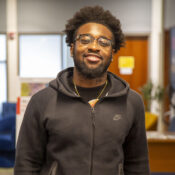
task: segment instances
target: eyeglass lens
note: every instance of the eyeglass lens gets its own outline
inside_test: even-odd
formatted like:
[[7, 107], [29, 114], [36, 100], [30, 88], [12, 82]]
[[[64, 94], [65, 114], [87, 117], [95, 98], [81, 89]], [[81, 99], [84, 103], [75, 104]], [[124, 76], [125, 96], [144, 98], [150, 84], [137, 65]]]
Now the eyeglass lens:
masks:
[[89, 44], [93, 42], [95, 41], [93, 40], [97, 40], [98, 44], [99, 45], [103, 47], [106, 47], [111, 46], [111, 40], [108, 39], [103, 37], [100, 37], [96, 39], [92, 36], [88, 34], [89, 35], [86, 34], [82, 35], [84, 34], [78, 36], [80, 37], [78, 38], [80, 42], [80, 43], [86, 45], [84, 44]]

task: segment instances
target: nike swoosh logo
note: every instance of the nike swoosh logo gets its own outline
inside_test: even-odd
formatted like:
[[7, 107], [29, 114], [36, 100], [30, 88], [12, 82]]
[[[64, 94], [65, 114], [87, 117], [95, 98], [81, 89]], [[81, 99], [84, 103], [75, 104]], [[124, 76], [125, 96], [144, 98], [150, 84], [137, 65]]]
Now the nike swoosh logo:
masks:
[[113, 118], [113, 120], [118, 121], [116, 120], [120, 120], [122, 116], [120, 115], [122, 114], [116, 114]]

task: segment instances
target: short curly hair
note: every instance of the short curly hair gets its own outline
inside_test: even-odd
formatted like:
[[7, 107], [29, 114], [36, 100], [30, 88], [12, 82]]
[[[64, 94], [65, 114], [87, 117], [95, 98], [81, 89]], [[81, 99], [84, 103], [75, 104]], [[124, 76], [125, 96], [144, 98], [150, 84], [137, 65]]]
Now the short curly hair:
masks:
[[106, 11], [100, 6], [96, 6], [90, 7], [92, 6], [88, 6], [81, 8], [80, 11], [76, 12], [73, 18], [69, 19], [67, 24], [66, 24], [64, 32], [66, 33], [66, 42], [68, 46], [71, 46], [72, 43], [74, 43], [74, 39], [76, 34], [77, 29], [82, 25], [89, 22], [93, 22], [102, 24], [106, 26], [110, 29], [114, 36], [114, 43], [113, 48], [115, 53], [116, 52], [122, 47], [125, 45], [125, 38], [123, 33], [121, 29], [121, 26], [120, 21], [107, 10]]

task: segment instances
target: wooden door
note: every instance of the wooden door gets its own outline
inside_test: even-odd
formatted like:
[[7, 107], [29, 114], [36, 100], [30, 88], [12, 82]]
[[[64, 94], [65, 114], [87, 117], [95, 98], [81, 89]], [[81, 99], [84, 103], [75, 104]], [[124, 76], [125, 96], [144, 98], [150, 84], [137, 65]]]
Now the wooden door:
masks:
[[[140, 37], [126, 37], [126, 43], [125, 47], [120, 49], [114, 56], [113, 62], [111, 64], [109, 68], [109, 72], [110, 71], [127, 81], [130, 85], [130, 87], [138, 92], [140, 92], [139, 90], [141, 86], [142, 86], [147, 82], [148, 62], [148, 37], [142, 37], [138, 36]], [[120, 71], [118, 67], [118, 60], [119, 56], [133, 56], [135, 61], [135, 65], [133, 71], [133, 73], [129, 75], [124, 75], [120, 74]]]

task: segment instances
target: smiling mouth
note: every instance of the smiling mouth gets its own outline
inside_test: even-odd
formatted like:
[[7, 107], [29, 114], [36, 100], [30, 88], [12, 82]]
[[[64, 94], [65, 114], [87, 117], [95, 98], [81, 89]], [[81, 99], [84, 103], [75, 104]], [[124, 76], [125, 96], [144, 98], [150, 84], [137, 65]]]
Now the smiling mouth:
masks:
[[84, 58], [88, 61], [94, 63], [96, 63], [102, 60], [102, 57], [94, 54], [86, 54], [88, 55], [84, 55]]

